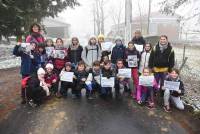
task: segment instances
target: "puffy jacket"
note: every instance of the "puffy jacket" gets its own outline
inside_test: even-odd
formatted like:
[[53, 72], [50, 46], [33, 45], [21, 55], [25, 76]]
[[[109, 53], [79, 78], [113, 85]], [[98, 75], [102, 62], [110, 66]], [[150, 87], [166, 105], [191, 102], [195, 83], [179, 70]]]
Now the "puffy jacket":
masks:
[[82, 57], [81, 55], [83, 61], [84, 61], [87, 66], [91, 67], [94, 61], [98, 60], [99, 62], [101, 58], [101, 51], [99, 46], [98, 45], [98, 44], [95, 45], [87, 45], [84, 49], [82, 53]]
[[171, 45], [170, 44], [169, 42], [167, 49], [164, 50], [162, 54], [160, 50], [159, 44], [157, 44], [151, 52], [149, 60], [149, 67], [151, 68], [155, 67], [164, 68], [166, 67], [170, 69], [169, 70], [174, 67], [175, 61], [175, 59], [174, 50], [173, 50]]
[[13, 53], [16, 57], [17, 56], [21, 57], [21, 68], [20, 72], [22, 75], [23, 76], [27, 76], [32, 74], [37, 71], [37, 65], [36, 56], [35, 52], [32, 51], [31, 53], [33, 56], [33, 58], [29, 57], [31, 56], [27, 54], [22, 50], [21, 46], [16, 45], [14, 48]]
[[79, 45], [77, 48], [75, 48], [72, 46], [69, 47], [68, 51], [68, 55], [70, 62], [76, 64], [77, 65], [79, 61], [83, 60], [82, 59], [81, 56], [83, 49], [83, 47]]
[[118, 46], [116, 45], [112, 50], [111, 58], [111, 62], [114, 64], [116, 64], [116, 61], [119, 59], [124, 59], [125, 61], [125, 46], [123, 45]]
[[31, 34], [27, 36], [26, 41], [28, 43], [33, 42], [31, 41], [38, 43], [36, 44], [42, 43], [46, 42], [45, 41], [43, 36], [39, 33], [31, 33]]
[[145, 44], [145, 41], [143, 37], [142, 36], [138, 38], [134, 37], [133, 37], [132, 41], [134, 44], [143, 45]]

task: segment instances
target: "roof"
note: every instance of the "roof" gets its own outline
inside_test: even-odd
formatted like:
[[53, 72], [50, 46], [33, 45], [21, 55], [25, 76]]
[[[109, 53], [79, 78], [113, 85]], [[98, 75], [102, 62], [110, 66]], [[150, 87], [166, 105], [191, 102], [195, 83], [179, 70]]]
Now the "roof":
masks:
[[71, 25], [65, 22], [61, 21], [60, 22], [60, 18], [44, 18], [42, 22], [45, 27], [68, 27]]

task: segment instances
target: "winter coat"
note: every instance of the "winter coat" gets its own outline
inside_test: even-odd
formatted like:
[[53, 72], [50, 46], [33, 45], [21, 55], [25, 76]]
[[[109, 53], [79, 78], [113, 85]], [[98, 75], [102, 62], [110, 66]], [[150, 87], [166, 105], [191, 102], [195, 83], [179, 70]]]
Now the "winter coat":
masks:
[[79, 47], [75, 48], [72, 46], [69, 47], [68, 51], [68, 55], [70, 62], [75, 64], [75, 65], [79, 64], [77, 63], [82, 60], [81, 55], [82, 55], [83, 47], [79, 45], [77, 46]]
[[48, 84], [52, 85], [53, 84], [53, 80], [58, 80], [58, 78], [56, 74], [54, 73], [50, 74], [46, 73], [45, 76], [45, 82]]
[[125, 61], [125, 46], [124, 45], [120, 45], [120, 46], [115, 45], [115, 47], [113, 47], [111, 57], [111, 62], [114, 64], [116, 64], [116, 61], [119, 59], [124, 59]]
[[44, 98], [45, 96], [46, 98], [46, 91], [40, 86], [40, 82], [37, 76], [38, 75], [32, 75], [28, 81], [27, 82], [27, 86], [26, 90], [27, 96], [28, 99], [32, 99], [36, 104], [40, 104]]
[[97, 60], [100, 61], [101, 57], [101, 50], [99, 46], [97, 45], [87, 45], [83, 50], [81, 57], [83, 61], [84, 61], [87, 66], [92, 67], [93, 62]]
[[32, 51], [31, 52], [32, 56], [33, 54], [33, 58], [31, 58], [29, 54], [25, 53], [21, 47], [21, 46], [16, 45], [14, 48], [13, 53], [16, 57], [17, 56], [21, 57], [21, 68], [20, 72], [22, 75], [23, 76], [27, 76], [32, 74], [37, 71], [37, 66], [36, 53]]
[[171, 76], [167, 76], [165, 80], [169, 81], [180, 82], [179, 90], [181, 90], [181, 93], [176, 92], [178, 91], [172, 91], [171, 89], [170, 94], [175, 97], [183, 96], [185, 91], [183, 82], [179, 79], [181, 78], [177, 78], [176, 80], [173, 80], [169, 77]]
[[88, 72], [84, 70], [85, 71], [79, 72], [81, 71], [76, 70], [74, 74], [76, 78], [76, 83], [78, 84], [82, 84], [86, 83], [82, 81], [83, 78], [87, 79], [89, 74]]
[[134, 44], [143, 45], [145, 44], [145, 41], [143, 37], [142, 36], [138, 38], [134, 37], [133, 37], [132, 41]]
[[43, 36], [39, 33], [33, 33], [35, 32], [31, 33], [31, 34], [27, 36], [26, 41], [26, 43], [35, 42], [38, 44], [40, 43], [44, 43], [45, 41]]
[[53, 60], [54, 68], [58, 70], [62, 70], [64, 68], [65, 64], [65, 63], [69, 61], [68, 54], [68, 50], [64, 48], [60, 49], [54, 49], [57, 50], [64, 50], [67, 56], [64, 57], [64, 59], [58, 58], [53, 58]]
[[160, 50], [159, 44], [157, 44], [151, 52], [149, 60], [149, 68], [167, 68], [168, 70], [168, 71], [172, 68], [173, 68], [175, 63], [175, 59], [174, 50], [173, 50], [171, 45], [169, 42], [168, 45], [167, 49], [164, 50], [162, 54]]
[[[128, 56], [135, 55], [137, 56], [138, 61], [138, 65], [139, 67], [140, 58], [141, 57], [139, 51], [138, 51], [135, 49], [131, 50], [127, 48], [126, 47], [125, 54], [125, 59], [128, 59]], [[128, 62], [126, 62], [126, 67], [128, 67]], [[138, 67], [134, 67], [137, 68], [138, 68]]]
[[107, 77], [109, 80], [110, 77], [114, 77], [115, 75], [114, 70], [111, 69], [107, 70], [104, 68], [102, 68], [102, 77]]
[[142, 73], [144, 68], [148, 67], [149, 63], [150, 53], [152, 52], [148, 52], [144, 51], [141, 53], [141, 56], [139, 66], [139, 72]]

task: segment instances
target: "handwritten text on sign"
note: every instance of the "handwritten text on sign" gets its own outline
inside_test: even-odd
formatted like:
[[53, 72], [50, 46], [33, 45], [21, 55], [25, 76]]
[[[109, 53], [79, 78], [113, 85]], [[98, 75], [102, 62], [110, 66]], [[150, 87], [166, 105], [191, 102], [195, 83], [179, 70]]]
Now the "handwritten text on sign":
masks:
[[175, 91], [179, 90], [180, 84], [180, 82], [168, 81], [165, 80], [164, 83], [164, 89], [174, 90]]

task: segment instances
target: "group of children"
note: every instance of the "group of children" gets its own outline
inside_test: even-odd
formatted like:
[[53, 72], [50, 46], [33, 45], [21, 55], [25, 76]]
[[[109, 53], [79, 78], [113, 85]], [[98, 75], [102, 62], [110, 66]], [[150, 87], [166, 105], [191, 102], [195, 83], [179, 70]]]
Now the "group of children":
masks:
[[[82, 89], [86, 89], [86, 97], [89, 99], [93, 99], [99, 96], [104, 99], [112, 98], [114, 95], [116, 99], [122, 97], [121, 90], [124, 94], [132, 96], [136, 100], [138, 104], [147, 104], [147, 107], [151, 109], [155, 107], [155, 92], [157, 92], [161, 89], [164, 90], [164, 102], [166, 111], [170, 111], [169, 99], [171, 99], [179, 109], [184, 109], [180, 96], [184, 94], [184, 87], [179, 78], [179, 71], [176, 69], [171, 69], [166, 79], [170, 81], [177, 81], [181, 82], [179, 91], [172, 91], [168, 89], [164, 89], [155, 79], [152, 86], [144, 86], [139, 84], [139, 76], [153, 76], [153, 72], [148, 68], [150, 53], [151, 55], [152, 47], [150, 43], [145, 43], [142, 53], [136, 49], [134, 42], [130, 41], [128, 44], [127, 49], [123, 44], [121, 38], [116, 38], [115, 45], [112, 49], [112, 51], [102, 52], [101, 48], [102, 42], [98, 42], [94, 36], [89, 41], [89, 46], [84, 48], [80, 45], [77, 37], [72, 38], [72, 44], [69, 48], [65, 48], [63, 40], [59, 37], [55, 43], [50, 39], [43, 42], [38, 41], [34, 36], [28, 39], [31, 47], [29, 52], [25, 51], [19, 42], [14, 49], [13, 54], [21, 57], [22, 91], [22, 103], [28, 102], [32, 106], [40, 105], [46, 96], [53, 94], [59, 97], [68, 97], [68, 90], [71, 89], [72, 98], [81, 98], [82, 94]], [[131, 78], [125, 77], [119, 75], [119, 69], [127, 69], [131, 69]], [[114, 83], [113, 87], [102, 85], [102, 77], [109, 79], [114, 78]], [[60, 78], [68, 72], [74, 73], [72, 81], [64, 81]], [[136, 65], [129, 65], [129, 56], [134, 56], [137, 58]], [[64, 54], [63, 58], [55, 56], [55, 50], [62, 50]], [[46, 50], [49, 46], [55, 48], [50, 55], [47, 55]], [[32, 30], [37, 30], [33, 25]]]

